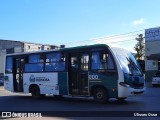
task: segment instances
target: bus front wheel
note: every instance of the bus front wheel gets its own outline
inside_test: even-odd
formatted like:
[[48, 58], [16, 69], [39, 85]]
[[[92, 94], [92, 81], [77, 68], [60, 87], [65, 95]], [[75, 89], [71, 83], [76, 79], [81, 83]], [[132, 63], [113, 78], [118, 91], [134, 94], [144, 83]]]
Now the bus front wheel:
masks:
[[31, 94], [33, 98], [37, 99], [41, 97], [40, 92], [40, 90], [38, 86], [34, 86], [33, 88], [32, 86], [31, 93]]
[[101, 103], [106, 103], [108, 100], [108, 94], [106, 89], [99, 87], [100, 88], [95, 88], [93, 93], [94, 99], [96, 102]]

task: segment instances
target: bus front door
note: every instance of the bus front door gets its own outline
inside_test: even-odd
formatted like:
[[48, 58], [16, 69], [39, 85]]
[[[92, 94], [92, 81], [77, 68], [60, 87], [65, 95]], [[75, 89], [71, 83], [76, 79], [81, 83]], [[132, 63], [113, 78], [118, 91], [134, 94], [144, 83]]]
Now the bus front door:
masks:
[[14, 58], [14, 65], [13, 69], [14, 67], [13, 79], [14, 91], [17, 92], [23, 92], [23, 76], [24, 62], [24, 58]]
[[89, 61], [89, 54], [85, 54], [78, 53], [74, 54], [70, 54], [69, 59], [69, 94], [72, 95], [87, 95], [89, 94], [88, 89], [88, 77]]

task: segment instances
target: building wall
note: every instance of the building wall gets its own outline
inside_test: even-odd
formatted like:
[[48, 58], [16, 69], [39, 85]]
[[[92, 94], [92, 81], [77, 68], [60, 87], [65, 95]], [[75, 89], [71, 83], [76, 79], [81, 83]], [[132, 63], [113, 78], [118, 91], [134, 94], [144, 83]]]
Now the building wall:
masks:
[[41, 45], [34, 44], [28, 43], [24, 43], [24, 52], [28, 52], [41, 50]]
[[6, 52], [5, 50], [1, 50], [0, 53], [0, 73], [4, 73], [5, 64], [5, 60]]
[[49, 45], [36, 44], [28, 43], [24, 43], [24, 52], [38, 51], [41, 50], [49, 50], [53, 48], [53, 46]]
[[14, 49], [14, 53], [19, 53], [24, 52], [23, 46], [18, 46], [20, 47], [15, 47]]
[[146, 41], [145, 46], [146, 51], [145, 56], [148, 56], [152, 54], [160, 53], [160, 40], [155, 40], [157, 41], [152, 40], [154, 41]]
[[18, 41], [2, 40], [0, 40], [0, 50], [5, 49], [17, 47], [19, 47], [23, 45], [23, 43]]
[[159, 54], [160, 52], [160, 28], [149, 28], [151, 29], [146, 29], [145, 32], [145, 57], [146, 55], [145, 60], [145, 72], [146, 70], [145, 75], [146, 81], [150, 82], [152, 80], [152, 76], [158, 71], [158, 61], [160, 61], [156, 59], [152, 60], [149, 60], [146, 58], [152, 54]]
[[[152, 54], [156, 54], [160, 53], [160, 40], [158, 41], [150, 41], [145, 43], [145, 47], [146, 51], [145, 49], [145, 55], [146, 57], [151, 55]], [[158, 70], [158, 60], [147, 60], [147, 57], [146, 59], [145, 69], [146, 71], [151, 70]]]

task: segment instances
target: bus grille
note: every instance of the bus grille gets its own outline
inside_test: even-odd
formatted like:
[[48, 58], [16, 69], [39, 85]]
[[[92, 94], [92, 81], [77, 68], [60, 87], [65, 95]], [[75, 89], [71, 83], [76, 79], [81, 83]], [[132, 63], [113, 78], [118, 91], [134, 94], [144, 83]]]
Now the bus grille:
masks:
[[134, 88], [144, 87], [144, 83], [137, 84], [136, 83], [129, 85]]

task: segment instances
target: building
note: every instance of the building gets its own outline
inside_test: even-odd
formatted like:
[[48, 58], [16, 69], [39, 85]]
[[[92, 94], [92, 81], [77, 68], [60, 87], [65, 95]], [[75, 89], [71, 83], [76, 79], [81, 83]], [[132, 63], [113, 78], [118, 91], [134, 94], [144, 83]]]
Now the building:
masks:
[[145, 78], [147, 82], [150, 82], [152, 80], [152, 76], [159, 70], [160, 70], [160, 27], [156, 27], [158, 28], [154, 28], [146, 29], [145, 32]]
[[6, 54], [16, 53], [23, 52], [29, 52], [33, 51], [46, 50], [55, 49], [59, 47], [54, 45], [40, 44], [28, 42], [17, 41], [11, 40], [4, 40], [0, 39], [0, 79], [2, 79], [4, 72], [5, 62], [5, 58]]

